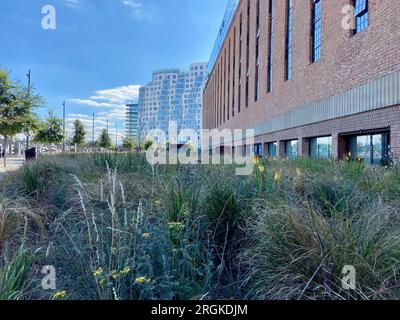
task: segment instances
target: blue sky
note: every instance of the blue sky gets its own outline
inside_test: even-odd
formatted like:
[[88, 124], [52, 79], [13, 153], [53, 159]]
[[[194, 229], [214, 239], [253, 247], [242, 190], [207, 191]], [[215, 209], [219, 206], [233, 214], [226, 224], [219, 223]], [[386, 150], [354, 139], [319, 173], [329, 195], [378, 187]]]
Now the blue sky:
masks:
[[[11, 71], [12, 78], [25, 82], [28, 69], [32, 71], [32, 82], [38, 92], [47, 99], [47, 107], [62, 115], [61, 106], [63, 100], [67, 100], [67, 115], [70, 121], [78, 117], [89, 125], [91, 114], [96, 113], [98, 131], [105, 126], [106, 117], [110, 119], [110, 127], [114, 127], [117, 122], [121, 135], [123, 131], [123, 104], [135, 99], [139, 85], [147, 84], [151, 79], [152, 70], [175, 67], [187, 69], [190, 63], [208, 61], [220, 26], [227, 2], [226, 0], [0, 0], [0, 66]], [[56, 8], [56, 30], [43, 30], [42, 25], [42, 7], [50, 4]], [[44, 115], [47, 109], [39, 111]]]

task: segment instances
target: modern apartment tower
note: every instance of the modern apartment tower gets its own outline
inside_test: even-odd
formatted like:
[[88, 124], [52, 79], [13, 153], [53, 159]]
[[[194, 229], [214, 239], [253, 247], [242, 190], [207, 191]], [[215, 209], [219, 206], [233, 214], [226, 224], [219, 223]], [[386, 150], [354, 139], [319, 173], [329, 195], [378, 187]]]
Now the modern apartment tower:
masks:
[[350, 155], [371, 164], [385, 163], [389, 158], [400, 160], [400, 6], [398, 0], [375, 1], [371, 0], [242, 0], [229, 2], [227, 16], [224, 20], [229, 22], [222, 41], [220, 34], [209, 67], [209, 78], [204, 92], [203, 125], [205, 129], [255, 129], [255, 144], [244, 148], [244, 152], [273, 157], [308, 157], [342, 159]]
[[126, 111], [125, 130], [125, 136], [133, 139], [137, 142], [138, 142], [138, 117], [139, 111], [138, 104], [129, 104], [125, 107], [127, 107]]
[[[192, 143], [199, 143], [200, 137], [200, 131], [202, 127], [202, 95], [205, 85], [207, 77], [207, 63], [196, 63], [190, 66], [190, 72], [183, 72], [177, 69], [154, 71], [151, 83], [140, 88], [139, 97], [139, 140], [143, 143], [146, 139], [147, 134], [154, 129], [161, 130], [165, 133], [167, 141], [171, 142], [170, 139], [169, 129], [172, 122], [176, 123], [177, 133], [184, 129], [190, 129], [196, 132], [196, 140]], [[178, 144], [188, 142], [194, 138], [186, 137], [178, 141], [173, 141]]]

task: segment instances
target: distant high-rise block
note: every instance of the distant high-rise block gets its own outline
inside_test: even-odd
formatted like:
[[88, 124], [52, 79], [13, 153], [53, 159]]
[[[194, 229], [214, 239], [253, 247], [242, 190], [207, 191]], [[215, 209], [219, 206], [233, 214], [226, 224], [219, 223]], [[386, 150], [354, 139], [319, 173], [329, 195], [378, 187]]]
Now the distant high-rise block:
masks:
[[[151, 83], [140, 88], [139, 95], [139, 139], [142, 143], [150, 131], [155, 129], [159, 129], [165, 132], [167, 141], [170, 139], [169, 130], [169, 126], [172, 121], [176, 123], [178, 132], [184, 129], [191, 129], [195, 131], [197, 136], [197, 141], [191, 141], [194, 143], [199, 143], [200, 137], [200, 130], [202, 127], [202, 95], [207, 77], [207, 63], [197, 63], [190, 65], [189, 72], [183, 72], [177, 69], [154, 71]], [[189, 138], [174, 142], [178, 143], [188, 143]]]
[[127, 107], [126, 114], [126, 120], [125, 127], [126, 133], [125, 131], [126, 137], [133, 138], [136, 142], [138, 138], [138, 110], [139, 112], [138, 104], [129, 104], [125, 107]]

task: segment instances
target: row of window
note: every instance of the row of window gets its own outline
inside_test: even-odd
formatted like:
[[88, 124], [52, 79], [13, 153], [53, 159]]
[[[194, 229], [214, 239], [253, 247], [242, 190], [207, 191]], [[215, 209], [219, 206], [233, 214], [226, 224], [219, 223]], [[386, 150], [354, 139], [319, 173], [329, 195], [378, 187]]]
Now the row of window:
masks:
[[[214, 107], [213, 121], [215, 127], [221, 126], [224, 122], [230, 119], [230, 115], [235, 116], [235, 109], [240, 113], [242, 108], [241, 104], [242, 100], [242, 80], [244, 80], [245, 92], [245, 109], [249, 106], [250, 28], [251, 14], [250, 5], [251, 1], [256, 1], [256, 17], [255, 21], [256, 25], [255, 44], [255, 72], [254, 74], [255, 86], [254, 98], [257, 102], [259, 98], [260, 86], [259, 81], [260, 77], [259, 73], [260, 67], [261, 17], [260, 0], [247, 0], [246, 29], [245, 41], [243, 31], [244, 16], [242, 11], [239, 16], [239, 47], [238, 74], [236, 74], [236, 58], [235, 54], [237, 35], [237, 26], [233, 27], [233, 65], [231, 66], [232, 41], [229, 39], [228, 44], [221, 55], [221, 61], [215, 66], [214, 77], [210, 82], [212, 94], [211, 103]], [[311, 40], [311, 62], [315, 62], [321, 59], [322, 39], [322, 2], [325, 0], [311, 0], [311, 28], [310, 32]], [[285, 30], [285, 80], [291, 80], [293, 76], [293, 18], [295, 14], [294, 0], [285, 0], [286, 9]], [[267, 25], [268, 29], [267, 36], [268, 47], [267, 58], [267, 93], [272, 92], [273, 78], [273, 70], [275, 6], [278, 3], [274, 0], [269, 0], [267, 8]], [[353, 0], [354, 8], [355, 28], [354, 33], [362, 32], [368, 25], [369, 21], [368, 4], [368, 0]], [[243, 54], [244, 44], [246, 47], [246, 61], [243, 69]], [[236, 85], [238, 88], [238, 100], [235, 99]], [[232, 81], [232, 91], [230, 86]]]
[[[367, 164], [379, 165], [384, 164], [389, 159], [390, 141], [390, 132], [385, 132], [383, 133], [349, 136], [346, 143], [346, 148], [349, 156], [354, 159], [360, 160]], [[309, 150], [308, 154], [311, 158], [320, 159], [332, 159], [332, 137], [318, 137], [309, 139]], [[297, 139], [295, 140], [288, 140], [284, 142], [284, 152], [285, 156], [291, 159], [299, 158], [299, 144]], [[268, 156], [271, 158], [278, 157], [278, 150], [277, 141], [266, 144]], [[264, 153], [262, 144], [255, 144], [253, 147], [253, 153], [258, 156], [262, 157]]]

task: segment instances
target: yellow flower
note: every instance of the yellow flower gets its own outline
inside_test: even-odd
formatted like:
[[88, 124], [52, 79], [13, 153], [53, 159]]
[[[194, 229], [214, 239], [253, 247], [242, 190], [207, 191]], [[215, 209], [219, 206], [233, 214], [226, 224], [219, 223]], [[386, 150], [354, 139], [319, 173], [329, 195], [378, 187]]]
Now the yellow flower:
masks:
[[111, 278], [116, 279], [119, 277], [119, 274], [117, 270], [113, 270], [110, 275]]
[[138, 277], [137, 279], [136, 277], [135, 283], [138, 284], [147, 284], [151, 282], [151, 280], [145, 277]]
[[124, 275], [128, 274], [131, 270], [129, 267], [126, 267], [125, 269], [121, 271], [121, 274]]
[[256, 156], [253, 156], [253, 160], [254, 164], [259, 164], [260, 160], [260, 157], [258, 155], [254, 155]]
[[162, 201], [160, 200], [155, 200], [154, 203], [156, 206], [160, 206], [162, 203]]
[[149, 239], [150, 238], [150, 234], [148, 233], [144, 233], [142, 236], [143, 239]]
[[300, 168], [296, 168], [296, 170], [297, 176], [301, 176], [301, 169]]
[[60, 291], [58, 292], [53, 295], [53, 299], [56, 300], [61, 299], [66, 297], [67, 292], [65, 291]]
[[168, 228], [172, 231], [181, 231], [184, 227], [184, 225], [182, 223], [178, 222], [171, 222], [173, 223], [168, 223]]
[[274, 179], [277, 184], [281, 179], [281, 170], [279, 169], [275, 172], [274, 177]]
[[258, 168], [258, 169], [260, 173], [264, 173], [265, 171], [265, 167], [263, 165], [259, 165]]
[[101, 267], [99, 268], [94, 272], [93, 271], [93, 276], [96, 277], [98, 277], [102, 275], [103, 271], [103, 270]]
[[104, 285], [106, 283], [106, 279], [101, 279], [99, 282], [100, 285]]

